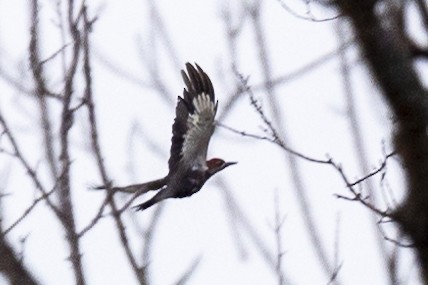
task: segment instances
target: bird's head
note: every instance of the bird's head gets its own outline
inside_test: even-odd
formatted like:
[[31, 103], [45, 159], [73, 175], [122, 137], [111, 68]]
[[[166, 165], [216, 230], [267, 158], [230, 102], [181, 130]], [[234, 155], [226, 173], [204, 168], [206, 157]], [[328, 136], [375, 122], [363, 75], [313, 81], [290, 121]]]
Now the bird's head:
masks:
[[211, 176], [222, 170], [231, 165], [237, 164], [237, 162], [225, 162], [224, 160], [217, 158], [212, 158], [206, 162], [208, 168], [208, 172], [209, 176]]

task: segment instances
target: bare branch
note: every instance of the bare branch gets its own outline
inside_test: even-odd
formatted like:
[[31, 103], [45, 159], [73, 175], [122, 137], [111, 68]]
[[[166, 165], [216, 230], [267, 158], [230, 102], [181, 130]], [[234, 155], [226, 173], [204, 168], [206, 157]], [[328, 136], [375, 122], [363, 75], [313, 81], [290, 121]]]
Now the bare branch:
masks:
[[90, 231], [98, 222], [101, 219], [105, 217], [104, 212], [105, 207], [108, 205], [108, 200], [109, 202], [110, 197], [107, 196], [99, 208], [97, 213], [92, 219], [87, 226], [84, 227], [78, 234], [79, 238], [83, 237], [86, 233]]
[[49, 116], [49, 107], [45, 94], [52, 93], [47, 90], [44, 73], [43, 64], [40, 59], [39, 36], [39, 22], [38, 1], [32, 1], [32, 14], [31, 37], [29, 49], [31, 71], [37, 87], [35, 89], [39, 105], [42, 123], [42, 130], [44, 141], [45, 153], [53, 180], [56, 180], [58, 176], [58, 167], [57, 162], [55, 159], [56, 155], [53, 143], [52, 130], [51, 122]]
[[[244, 89], [249, 94], [250, 102], [266, 126], [270, 137], [266, 137], [255, 135], [250, 135], [251, 138], [266, 140], [277, 145], [287, 152], [291, 154], [307, 161], [331, 166], [336, 169], [346, 186], [354, 196], [348, 198], [337, 194], [336, 197], [352, 201], [358, 201], [371, 210], [382, 217], [386, 216], [390, 217], [392, 213], [380, 210], [369, 201], [362, 197], [361, 193], [354, 188], [354, 186], [358, 185], [373, 176], [381, 172], [386, 166], [387, 159], [395, 155], [395, 152], [387, 154], [379, 167], [361, 178], [353, 182], [350, 181], [345, 174], [341, 166], [335, 162], [331, 157], [324, 160], [312, 158], [291, 149], [281, 140], [275, 128], [265, 114], [261, 106], [256, 99], [251, 89], [247, 84], [247, 80], [239, 73], [235, 71], [236, 75], [242, 84]], [[241, 135], [247, 135], [246, 132], [239, 131], [233, 128], [227, 127], [228, 130]]]
[[23, 265], [19, 257], [5, 239], [4, 235], [0, 233], [0, 272], [4, 273], [11, 283], [11, 284], [30, 285], [35, 285], [39, 284], [27, 267]]
[[29, 164], [23, 156], [18, 146], [16, 141], [9, 128], [1, 112], [0, 113], [0, 123], [3, 128], [4, 135], [8, 138], [12, 146], [13, 150], [13, 155], [18, 159], [25, 169], [30, 176], [32, 181], [37, 189], [40, 191], [43, 197], [47, 197], [45, 199], [47, 203], [57, 216], [57, 217], [61, 217], [60, 211], [51, 201], [48, 196], [48, 191], [46, 191], [44, 187], [40, 181], [35, 171], [31, 168]]
[[313, 22], [323, 22], [335, 20], [343, 16], [339, 14], [339, 15], [333, 17], [321, 19], [317, 19], [312, 15], [311, 14], [309, 9], [307, 13], [310, 16], [303, 16], [298, 14], [285, 3], [284, 0], [277, 0], [283, 9], [293, 16], [299, 19], [300, 19]]
[[408, 41], [403, 35], [405, 31], [402, 23], [403, 7], [405, 1], [393, 1], [381, 11], [377, 9], [377, 1], [370, 0], [362, 1], [336, 1], [335, 4], [348, 16], [352, 23], [369, 67], [391, 109], [395, 119], [394, 130], [394, 146], [401, 159], [406, 177], [407, 194], [403, 203], [399, 206], [394, 215], [403, 232], [407, 234], [415, 245], [417, 255], [421, 270], [421, 280], [428, 285], [428, 236], [426, 232], [428, 225], [428, 197], [426, 190], [428, 186], [428, 152], [426, 146], [428, 142], [427, 130], [428, 114], [428, 108], [427, 91], [421, 79], [420, 73], [414, 63]]
[[[363, 195], [358, 190], [354, 189], [354, 186], [364, 181], [375, 174], [381, 171], [378, 169], [358, 180], [354, 182], [350, 182], [345, 174], [341, 165], [333, 161], [331, 158], [329, 164], [335, 168], [344, 182], [346, 186], [353, 195], [352, 199], [340, 195], [336, 195], [336, 197], [351, 201], [358, 201], [366, 207], [382, 217], [390, 217], [393, 215], [387, 211], [383, 211], [379, 209], [374, 205], [370, 201], [367, 197], [363, 197]], [[390, 154], [385, 160], [386, 161], [388, 157], [392, 156], [394, 154]], [[386, 166], [382, 164], [380, 169]]]
[[[303, 178], [295, 156], [287, 152], [284, 159], [288, 163], [293, 185], [302, 214], [307, 233], [309, 235], [312, 247], [321, 266], [326, 275], [329, 276], [333, 270], [322, 239], [319, 230], [319, 226], [315, 221], [315, 217], [313, 210], [310, 206], [306, 187], [303, 182]], [[260, 67], [265, 84], [264, 89], [266, 93], [269, 105], [273, 115], [273, 119], [282, 134], [287, 134], [285, 126], [284, 120], [279, 111], [280, 105], [278, 101], [275, 87], [271, 85], [272, 79], [272, 72], [270, 54], [268, 50], [263, 27], [261, 15], [262, 11], [261, 1], [257, 0], [254, 4], [248, 6], [248, 9], [253, 27], [256, 45], [258, 49]], [[253, 96], [249, 95], [251, 103], [271, 132], [271, 134], [276, 141], [280, 141], [283, 147], [289, 145], [286, 135], [280, 137], [279, 133], [274, 129], [271, 122], [264, 115]], [[242, 85], [245, 89], [245, 84]]]
[[[68, 0], [68, 19], [69, 31], [73, 40], [73, 49], [71, 61], [65, 79], [64, 94], [62, 102], [62, 108], [60, 124], [59, 142], [60, 148], [59, 164], [60, 169], [58, 179], [58, 197], [61, 207], [62, 217], [61, 221], [65, 231], [70, 251], [70, 258], [73, 268], [76, 284], [83, 285], [86, 283], [83, 271], [80, 250], [79, 238], [76, 229], [75, 220], [71, 196], [70, 169], [71, 161], [69, 151], [69, 132], [73, 125], [73, 112], [70, 107], [72, 97], [74, 90], [73, 85], [79, 59], [81, 39], [80, 38], [80, 33], [77, 26], [79, 24], [73, 19], [74, 0]], [[37, 17], [37, 5], [35, 3], [34, 12]]]
[[338, 213], [336, 220], [335, 240], [334, 243], [334, 267], [335, 269], [327, 285], [335, 284], [335, 280], [336, 280], [341, 268], [342, 268], [343, 262], [339, 262], [339, 257], [340, 243], [339, 245], [340, 239], [340, 216]]
[[280, 285], [284, 284], [284, 277], [282, 271], [282, 258], [284, 254], [282, 247], [282, 237], [281, 233], [282, 227], [285, 221], [285, 217], [280, 217], [279, 201], [278, 192], [279, 191], [275, 191], [274, 206], [275, 204], [275, 225], [274, 229], [276, 246], [276, 268], [277, 272], [276, 272], [278, 280], [278, 285]]
[[91, 144], [103, 184], [107, 186], [106, 199], [111, 207], [112, 209], [112, 213], [117, 229], [119, 233], [121, 242], [129, 261], [140, 284], [147, 284], [144, 269], [139, 267], [135, 258], [130, 248], [127, 236], [125, 231], [125, 227], [121, 218], [121, 212], [119, 211], [113, 198], [113, 192], [110, 185], [106, 169], [105, 169], [98, 138], [98, 134], [92, 92], [92, 81], [90, 64], [89, 43], [90, 22], [87, 15], [86, 7], [84, 6], [82, 11], [84, 26], [83, 51], [84, 55], [84, 62], [83, 66], [84, 70], [85, 85], [85, 94], [86, 104], [88, 111], [91, 134]]
[[[220, 177], [216, 179], [220, 187], [219, 188], [223, 190], [224, 200], [226, 202], [226, 206], [232, 210], [238, 222], [236, 223], [248, 236], [254, 244], [257, 249], [262, 257], [269, 266], [269, 267], [276, 275], [277, 271], [277, 265], [276, 260], [272, 256], [268, 249], [266, 244], [258, 233], [257, 229], [252, 226], [251, 223], [239, 205], [236, 201], [231, 191], [229, 191], [228, 187], [225, 181]], [[283, 279], [286, 284], [292, 284], [289, 277], [283, 271]]]
[[179, 280], [174, 284], [178, 285], [185, 285], [189, 280], [197, 269], [201, 261], [202, 257], [201, 258], [200, 256], [196, 258], [189, 267]]
[[73, 43], [67, 43], [61, 47], [56, 51], [48, 57], [41, 61], [36, 61], [38, 65], [41, 65], [45, 64], [56, 57], [63, 54], [66, 48], [68, 47]]
[[33, 201], [32, 205], [26, 209], [22, 215], [14, 222], [7, 228], [4, 230], [2, 234], [5, 236], [6, 235], [22, 221], [27, 217], [38, 204], [38, 203], [47, 199], [47, 197], [51, 195], [56, 189], [56, 187], [53, 188], [53, 189], [49, 191], [46, 195], [43, 195]]
[[154, 234], [159, 224], [159, 221], [164, 209], [165, 209], [165, 203], [161, 203], [157, 205], [153, 214], [150, 222], [146, 230], [144, 235], [144, 239], [145, 243], [144, 244], [143, 257], [143, 261], [147, 263], [149, 260], [152, 247], [152, 245], [155, 241], [154, 238]]

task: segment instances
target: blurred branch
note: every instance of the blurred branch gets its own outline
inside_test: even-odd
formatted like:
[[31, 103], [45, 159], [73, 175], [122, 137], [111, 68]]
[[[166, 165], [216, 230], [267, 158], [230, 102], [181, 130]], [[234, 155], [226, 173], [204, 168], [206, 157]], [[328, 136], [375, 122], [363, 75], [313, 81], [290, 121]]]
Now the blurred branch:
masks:
[[[38, 57], [38, 49], [37, 45], [39, 44], [35, 40], [33, 48], [30, 47], [30, 50], [36, 54], [36, 57], [31, 58], [31, 52], [30, 55], [30, 60], [33, 67], [33, 64], [36, 68], [32, 67], [33, 71], [33, 73], [35, 72], [39, 74], [43, 80], [43, 73], [41, 67], [43, 65], [54, 59], [56, 57], [65, 53], [65, 49], [71, 45], [73, 44], [71, 43], [67, 43], [65, 44], [56, 51], [53, 53], [48, 57], [41, 61]], [[37, 78], [36, 78], [38, 82], [41, 79]], [[41, 66], [38, 69], [37, 66]], [[36, 70], [41, 69], [38, 71]], [[44, 82], [44, 81], [45, 80], [41, 81]]]
[[158, 1], [152, 0], [146, 0], [150, 7], [150, 18], [152, 26], [152, 32], [155, 33], [157, 38], [163, 41], [163, 45], [169, 55], [170, 59], [174, 64], [174, 69], [179, 70], [181, 66], [182, 61], [181, 61], [171, 38], [167, 30], [166, 26], [157, 6]]
[[[11, 85], [14, 89], [22, 93], [27, 95], [34, 96], [35, 94], [35, 90], [33, 90], [29, 87], [25, 86], [21, 80], [17, 78], [15, 78], [11, 73], [10, 75], [9, 70], [4, 70], [0, 65], [0, 78], [4, 80], [7, 84]], [[1, 61], [4, 61], [3, 57]]]
[[[269, 81], [258, 83], [253, 85], [252, 90], [257, 91], [265, 89], [266, 86], [270, 86], [273, 88], [275, 88], [288, 83], [293, 80], [301, 78], [306, 74], [314, 71], [329, 61], [333, 59], [337, 58], [340, 51], [344, 51], [354, 45], [354, 40], [351, 40], [344, 43], [337, 48], [304, 65], [289, 73], [275, 78], [273, 78]], [[230, 99], [224, 103], [224, 107], [218, 117], [218, 121], [223, 121], [235, 104], [242, 96], [242, 94], [246, 92], [245, 89], [243, 89], [241, 84], [239, 84], [232, 93], [226, 97]], [[237, 68], [237, 65], [233, 65], [234, 73]]]
[[[172, 93], [167, 86], [164, 81], [164, 77], [161, 75], [158, 64], [159, 64], [159, 60], [156, 54], [147, 55], [144, 51], [143, 47], [141, 43], [139, 43], [139, 48], [140, 58], [142, 59], [143, 63], [147, 70], [154, 89], [158, 92], [161, 97], [160, 98], [164, 100], [168, 105], [172, 105], [173, 101], [170, 95]], [[156, 44], [156, 40], [153, 33], [153, 37], [150, 40], [153, 46], [157, 45]], [[155, 53], [156, 47], [151, 47], [150, 52]]]
[[[427, 91], [420, 79], [419, 70], [415, 66], [407, 40], [403, 35], [405, 32], [404, 28], [396, 18], [402, 16], [404, 1], [394, 1], [383, 10], [376, 9], [376, 1], [372, 0], [352, 1], [336, 1], [337, 6], [348, 16], [352, 23], [368, 65], [381, 90], [383, 95], [389, 104], [395, 120], [393, 135], [395, 148], [401, 159], [406, 178], [407, 195], [404, 201], [394, 213], [395, 218], [404, 233], [408, 235], [414, 244], [421, 270], [421, 278], [424, 284], [428, 284], [428, 236], [426, 230], [428, 226], [428, 197], [426, 189], [428, 188], [428, 152], [426, 147], [428, 143], [427, 129], [428, 113]], [[389, 15], [396, 5], [398, 13]]]
[[354, 40], [350, 40], [344, 42], [339, 45], [339, 47], [333, 50], [306, 64], [305, 64], [294, 71], [285, 75], [275, 78], [268, 82], [261, 83], [254, 85], [253, 89], [256, 91], [264, 88], [268, 84], [274, 87], [278, 87], [278, 85], [282, 85], [288, 83], [293, 80], [301, 77], [307, 73], [313, 71], [317, 68], [321, 66], [329, 61], [338, 57], [340, 52], [343, 52], [351, 47], [355, 44]]
[[404, 280], [398, 276], [398, 265], [400, 250], [401, 250], [400, 246], [396, 245], [395, 244], [391, 250], [390, 258], [387, 265], [388, 267], [388, 272], [390, 276], [391, 284], [405, 284], [407, 283], [402, 281]]
[[218, 122], [216, 122], [216, 125], [227, 130], [231, 132], [242, 136], [260, 140], [265, 140], [278, 145], [283, 149], [288, 152], [306, 161], [324, 164], [329, 164], [328, 159], [320, 159], [311, 157], [304, 154], [288, 147], [278, 136], [276, 129], [273, 127], [272, 123], [268, 120], [261, 107], [258, 103], [254, 97], [250, 97], [251, 104], [261, 116], [262, 120], [267, 126], [270, 133], [267, 135], [261, 135], [245, 132], [247, 131], [241, 131], [231, 127]]
[[145, 243], [144, 242], [143, 257], [143, 261], [147, 263], [150, 259], [150, 255], [153, 243], [154, 243], [154, 235], [159, 224], [160, 218], [165, 208], [165, 203], [161, 203], [155, 207], [155, 210], [152, 216], [149, 224], [145, 231], [144, 235], [144, 239]]
[[[288, 148], [289, 142], [286, 135], [285, 125], [281, 116], [278, 102], [275, 90], [275, 86], [272, 85], [272, 75], [270, 57], [267, 48], [265, 34], [263, 30], [261, 16], [262, 8], [260, 0], [251, 5], [247, 5], [248, 12], [252, 21], [256, 44], [258, 48], [260, 65], [264, 83], [263, 89], [266, 91], [268, 100], [273, 116], [273, 120], [278, 126], [283, 135], [281, 139], [279, 134], [264, 114], [261, 108], [257, 103], [251, 91], [247, 87], [244, 78], [238, 75], [242, 84], [242, 89], [249, 93], [251, 104], [256, 110], [270, 131], [275, 141], [280, 142], [283, 148]], [[289, 166], [296, 195], [297, 195], [306, 229], [311, 241], [312, 246], [322, 268], [327, 276], [331, 276], [334, 270], [327, 254], [316, 223], [315, 218], [309, 203], [309, 199], [302, 178], [298, 163], [294, 154], [287, 152], [285, 158]], [[331, 159], [327, 163], [334, 165]], [[336, 280], [339, 285], [341, 283]]]
[[335, 238], [334, 245], [334, 267], [335, 269], [327, 285], [336, 284], [335, 280], [336, 280], [339, 273], [342, 267], [343, 263], [344, 262], [339, 262], [340, 238], [340, 215], [337, 215], [336, 222]]
[[310, 16], [303, 16], [297, 13], [291, 8], [286, 4], [284, 0], [277, 0], [283, 9], [293, 16], [299, 19], [313, 22], [320, 23], [318, 22], [323, 22], [335, 20], [342, 16], [342, 15], [339, 14], [339, 15], [333, 17], [321, 19], [316, 19], [311, 13], [309, 9], [308, 10], [306, 14]]
[[[246, 10], [242, 4], [241, 13], [237, 16], [233, 15], [231, 9], [230, 5], [230, 1], [226, 0], [222, 4], [222, 17], [226, 32], [228, 48], [229, 56], [231, 62], [233, 66], [238, 66], [238, 59], [236, 47], [238, 37], [241, 32], [245, 22], [248, 18], [248, 14]], [[238, 22], [234, 24], [233, 21]]]
[[[231, 215], [235, 216], [238, 222], [236, 225], [240, 226], [245, 233], [247, 234], [258, 250], [261, 256], [269, 266], [270, 269], [277, 275], [277, 261], [272, 256], [267, 247], [266, 243], [263, 241], [258, 232], [251, 224], [249, 220], [247, 215], [243, 212], [226, 183], [220, 176], [216, 180], [218, 181], [219, 188], [223, 190], [224, 200], [226, 203], [226, 205], [231, 212]], [[293, 284], [288, 276], [284, 273], [282, 273], [283, 279], [286, 284]]]
[[78, 234], [79, 238], [80, 238], [86, 234], [88, 232], [97, 224], [99, 220], [105, 217], [104, 212], [104, 210], [108, 204], [110, 197], [107, 196], [104, 200], [100, 207], [99, 207], [97, 212], [96, 214], [89, 223], [89, 224], [82, 228], [82, 229]]
[[[247, 251], [246, 247], [244, 246], [243, 237], [240, 233], [239, 227], [240, 221], [240, 216], [234, 204], [227, 200], [230, 196], [226, 195], [223, 196], [226, 202], [225, 204], [227, 212], [230, 218], [226, 219], [229, 223], [230, 229], [232, 232], [232, 234], [235, 246], [234, 248], [236, 249], [241, 259], [246, 259], [248, 254]], [[225, 182], [220, 180], [219, 185], [223, 185], [224, 188], [226, 186]], [[229, 189], [225, 190], [229, 192]], [[222, 178], [217, 178], [220, 179]]]
[[[340, 164], [336, 163], [332, 158], [322, 159], [314, 158], [307, 156], [288, 147], [278, 138], [268, 136], [263, 136], [255, 134], [248, 133], [244, 131], [240, 131], [228, 126], [221, 124], [217, 123], [217, 125], [242, 136], [251, 138], [255, 139], [264, 140], [275, 144], [285, 151], [300, 158], [309, 162], [323, 164], [331, 165], [337, 170], [345, 184], [354, 196], [352, 198], [348, 198], [340, 195], [336, 195], [336, 197], [345, 199], [346, 200], [363, 202], [364, 205], [368, 203], [367, 207], [372, 210], [376, 213], [382, 216], [390, 216], [391, 213], [384, 211], [379, 210], [371, 204], [366, 201], [359, 201], [364, 200], [358, 190], [354, 189], [354, 187], [364, 182], [370, 178], [382, 172], [386, 167], [388, 159], [397, 154], [393, 152], [386, 154], [384, 158], [379, 167], [375, 169], [367, 174], [356, 180], [351, 182], [347, 177], [344, 172]], [[276, 132], [272, 125], [272, 131]], [[263, 113], [263, 116], [265, 116], [263, 111], [260, 109]]]
[[86, 283], [82, 264], [82, 259], [80, 251], [79, 237], [76, 230], [75, 218], [71, 196], [70, 169], [71, 161], [69, 151], [69, 132], [73, 125], [73, 111], [70, 106], [74, 90], [74, 81], [77, 69], [81, 47], [81, 36], [78, 27], [78, 23], [79, 17], [74, 20], [74, 0], [68, 0], [68, 5], [67, 9], [68, 15], [68, 24], [69, 32], [73, 40], [72, 54], [71, 61], [68, 67], [64, 84], [64, 95], [63, 95], [59, 137], [60, 153], [59, 159], [60, 169], [58, 180], [58, 198], [61, 206], [62, 216], [61, 221], [65, 230], [70, 252], [70, 258], [73, 268], [76, 284], [83, 285]]
[[[83, 64], [85, 83], [85, 99], [88, 110], [89, 119], [91, 134], [91, 144], [102, 180], [103, 184], [107, 186], [106, 197], [109, 204], [112, 209], [112, 215], [117, 227], [122, 245], [134, 272], [140, 284], [147, 284], [144, 268], [140, 268], [130, 248], [127, 235], [126, 236], [125, 227], [121, 218], [121, 214], [117, 207], [113, 197], [113, 192], [111, 188], [106, 170], [104, 164], [99, 143], [97, 127], [92, 91], [92, 81], [90, 61], [89, 35], [91, 28], [91, 21], [88, 19], [86, 6], [84, 6], [82, 11], [84, 27], [83, 50]], [[100, 210], [99, 213], [103, 211]]]
[[[248, 18], [248, 14], [244, 6], [245, 5], [241, 5], [241, 10], [240, 14], [236, 18], [232, 13], [230, 5], [230, 1], [224, 0], [222, 8], [222, 17], [224, 24], [226, 32], [226, 36], [227, 44], [230, 60], [232, 63], [232, 68], [239, 66], [239, 58], [237, 55], [237, 47], [238, 37], [242, 30], [244, 25], [245, 20]], [[242, 95], [243, 93], [239, 88], [238, 84], [235, 83], [236, 87], [233, 89], [237, 90], [225, 98], [228, 100], [224, 103], [220, 113], [217, 118], [218, 121], [222, 121], [230, 112], [235, 104]], [[226, 76], [225, 85], [230, 85], [228, 78]], [[232, 20], [236, 20], [237, 22], [235, 25]]]
[[[155, 141], [149, 136], [145, 136], [146, 133], [141, 124], [136, 121], [134, 121], [128, 134], [127, 144], [128, 146], [128, 153], [127, 170], [132, 180], [136, 180], [137, 176], [134, 162], [136, 157], [135, 154], [135, 143], [140, 143], [148, 144], [150, 153], [154, 154], [163, 158], [165, 158], [165, 153]], [[150, 261], [150, 257], [152, 250], [152, 245], [155, 241], [154, 236], [160, 222], [160, 219], [164, 211], [166, 204], [160, 202], [156, 207], [146, 228], [144, 230], [136, 214], [135, 216], [132, 210], [130, 213], [130, 217], [139, 235], [143, 236], [144, 242], [142, 253], [143, 266], [145, 269], [147, 275], [149, 274], [147, 265]], [[140, 194], [141, 193], [134, 193], [130, 200], [129, 199], [119, 211], [123, 213]]]
[[142, 88], [152, 88], [152, 85], [147, 82], [143, 79], [136, 75], [130, 72], [127, 68], [122, 66], [117, 62], [113, 62], [112, 59], [108, 58], [104, 55], [100, 49], [96, 49], [91, 53], [93, 54], [92, 58], [93, 58], [103, 65], [109, 70], [115, 74], [113, 75], [119, 76]]
[[23, 264], [19, 257], [5, 239], [4, 235], [0, 232], [0, 273], [2, 273], [10, 280], [10, 284], [17, 285], [34, 285], [39, 284], [34, 277], [27, 267]]
[[386, 218], [381, 218], [378, 222], [379, 226], [379, 230], [381, 234], [386, 241], [390, 242], [395, 246], [403, 248], [415, 248], [415, 243], [411, 242], [403, 242], [404, 238], [402, 233], [400, 233], [395, 237], [391, 237], [390, 234], [386, 233], [382, 226], [383, 224], [387, 224], [392, 222], [393, 221], [387, 218], [389, 217], [384, 217]]
[[285, 151], [292, 155], [313, 163], [317, 163], [332, 166], [337, 172], [345, 183], [346, 186], [353, 196], [350, 198], [339, 195], [335, 196], [347, 200], [359, 202], [374, 212], [382, 217], [393, 217], [393, 213], [389, 211], [384, 211], [379, 209], [368, 201], [367, 197], [363, 197], [360, 191], [354, 188], [356, 186], [373, 176], [381, 172], [386, 166], [388, 159], [397, 153], [393, 152], [386, 154], [383, 161], [379, 167], [361, 178], [354, 181], [349, 180], [344, 171], [341, 165], [337, 163], [330, 157], [326, 159], [319, 159], [310, 157], [302, 154], [288, 147], [286, 143], [281, 139], [270, 121], [265, 114], [261, 106], [256, 99], [251, 89], [247, 84], [247, 80], [240, 74], [236, 71], [236, 75], [240, 81], [250, 98], [250, 102], [264, 123], [267, 127], [268, 136], [260, 136], [240, 131], [230, 127], [226, 128], [233, 132], [244, 136], [248, 136], [252, 138], [266, 140], [275, 144]]
[[[32, 17], [31, 22], [32, 22], [30, 34], [31, 38], [30, 39], [29, 51], [30, 59], [30, 65], [33, 77], [36, 85], [35, 89], [39, 106], [42, 124], [41, 126], [44, 140], [45, 154], [53, 180], [55, 181], [58, 176], [58, 168], [55, 151], [53, 143], [52, 128], [49, 116], [49, 106], [45, 96], [45, 94], [50, 93], [47, 89], [44, 74], [43, 63], [40, 59], [39, 36], [39, 24], [38, 1], [32, 1]], [[46, 62], [50, 59], [48, 59], [43, 62]]]
[[16, 285], [33, 285], [38, 284], [37, 280], [33, 276], [29, 269], [23, 263], [20, 254], [14, 252], [12, 246], [8, 243], [6, 239], [6, 235], [10, 228], [9, 228], [4, 231], [2, 227], [3, 217], [2, 199], [7, 195], [2, 192], [6, 185], [6, 181], [9, 176], [9, 166], [5, 171], [1, 173], [2, 182], [0, 186], [0, 272], [11, 284]]
[[278, 285], [280, 285], [284, 284], [284, 279], [282, 271], [282, 260], [284, 253], [283, 249], [282, 248], [282, 237], [281, 233], [282, 227], [285, 221], [285, 215], [284, 217], [280, 217], [279, 201], [278, 191], [275, 191], [275, 197], [274, 201], [275, 209], [275, 222], [274, 231], [275, 235], [276, 251], [276, 266], [278, 282]]
[[49, 191], [46, 195], [43, 195], [38, 198], [36, 198], [33, 202], [30, 207], [28, 207], [20, 217], [7, 228], [4, 230], [2, 234], [5, 236], [22, 221], [25, 219], [38, 204], [38, 203], [47, 199], [47, 197], [51, 195], [56, 189], [56, 187], [53, 188], [53, 189]]
[[382, 172], [385, 168], [387, 164], [387, 160], [391, 157], [397, 154], [395, 152], [391, 152], [391, 153], [385, 155], [384, 159], [378, 168], [375, 169], [364, 176], [362, 178], [358, 179], [351, 183], [350, 183], [346, 185], [353, 186], [354, 186], [361, 183], [365, 181], [369, 178], [377, 174]]
[[192, 263], [186, 271], [182, 276], [175, 284], [178, 285], [185, 285], [189, 280], [198, 267], [202, 258], [201, 257], [197, 257]]
[[[280, 105], [278, 101], [275, 87], [271, 84], [272, 80], [272, 72], [270, 55], [267, 44], [266, 35], [263, 29], [263, 23], [261, 14], [263, 8], [260, 0], [256, 0], [252, 5], [247, 4], [247, 8], [251, 21], [255, 38], [255, 44], [258, 48], [258, 59], [262, 76], [265, 83], [264, 88], [273, 118], [283, 136], [284, 145], [289, 145], [284, 120], [280, 112]], [[297, 196], [306, 229], [311, 241], [311, 244], [320, 264], [328, 277], [332, 273], [332, 268], [319, 232], [318, 227], [315, 221], [312, 209], [309, 204], [309, 200], [305, 186], [302, 179], [302, 175], [295, 156], [287, 153], [284, 158], [289, 167], [292, 179], [293, 187]], [[265, 117], [264, 121], [275, 136], [279, 139], [279, 135], [269, 122]], [[261, 115], [261, 107], [256, 105], [254, 97], [250, 97], [251, 103]], [[245, 83], [242, 88], [245, 90]], [[263, 119], [264, 115], [260, 117]]]
[[170, 105], [174, 102], [171, 98], [170, 94], [172, 94], [165, 83], [163, 73], [166, 66], [162, 65], [162, 69], [159, 69], [159, 64], [160, 62], [158, 54], [159, 47], [158, 46], [158, 40], [163, 40], [163, 45], [166, 49], [172, 61], [178, 70], [181, 66], [180, 61], [164, 24], [156, 5], [156, 1], [151, 0], [147, 0], [150, 7], [150, 24], [151, 22], [149, 33], [150, 38], [149, 41], [151, 43], [147, 51], [144, 49], [140, 37], [138, 42], [140, 57], [143, 61], [144, 66], [147, 70], [154, 88], [161, 96], [164, 101]]
[[[358, 114], [352, 82], [351, 77], [351, 72], [346, 52], [344, 49], [339, 49], [340, 69], [340, 73], [342, 76], [343, 87], [346, 98], [347, 112], [351, 129], [352, 141], [354, 144], [354, 148], [356, 151], [356, 156], [359, 163], [359, 166], [362, 170], [364, 174], [369, 172], [368, 162], [366, 158], [367, 152], [364, 142], [364, 140], [358, 118]], [[342, 46], [345, 42], [346, 38], [344, 22], [339, 22], [336, 30], [338, 42]], [[375, 203], [377, 200], [373, 185], [369, 179], [366, 184], [371, 201]], [[382, 245], [383, 243], [379, 245], [385, 257], [385, 249]]]
[[12, 146], [13, 150], [12, 155], [18, 159], [25, 169], [29, 175], [36, 188], [40, 191], [45, 200], [49, 206], [58, 217], [62, 217], [60, 211], [53, 203], [49, 198], [49, 194], [45, 189], [38, 177], [35, 170], [31, 168], [29, 164], [23, 156], [18, 146], [16, 141], [9, 128], [1, 112], [0, 113], [0, 125], [2, 126], [4, 135], [8, 138]]

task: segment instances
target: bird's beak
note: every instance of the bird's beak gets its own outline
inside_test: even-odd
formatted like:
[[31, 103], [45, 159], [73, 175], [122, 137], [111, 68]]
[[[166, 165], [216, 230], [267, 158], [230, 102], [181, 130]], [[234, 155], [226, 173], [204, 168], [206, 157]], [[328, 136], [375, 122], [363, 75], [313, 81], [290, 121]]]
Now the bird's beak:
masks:
[[224, 168], [225, 168], [229, 166], [237, 164], [239, 162], [225, 162], [223, 169]]
[[237, 164], [237, 162], [224, 162], [221, 166], [210, 170], [209, 168], [208, 171], [208, 176], [210, 177], [216, 173], [222, 170], [231, 165]]

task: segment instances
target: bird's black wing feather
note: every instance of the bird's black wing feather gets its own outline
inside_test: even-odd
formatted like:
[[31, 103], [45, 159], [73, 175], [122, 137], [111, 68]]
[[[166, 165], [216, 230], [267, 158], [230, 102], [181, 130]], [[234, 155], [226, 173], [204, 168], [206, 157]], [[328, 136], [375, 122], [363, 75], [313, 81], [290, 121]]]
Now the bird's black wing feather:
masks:
[[188, 120], [189, 114], [194, 114], [195, 110], [193, 103], [193, 98], [203, 93], [208, 94], [213, 103], [215, 99], [214, 89], [211, 81], [207, 74], [195, 63], [196, 68], [189, 63], [186, 63], [187, 74], [183, 70], [181, 71], [184, 83], [185, 83], [186, 87], [183, 92], [183, 97], [178, 97], [178, 102], [176, 108], [176, 117], [172, 129], [173, 136], [171, 140], [172, 142], [169, 161], [169, 169], [170, 173], [175, 171], [182, 157], [182, 150], [185, 139], [184, 135], [188, 132]]

